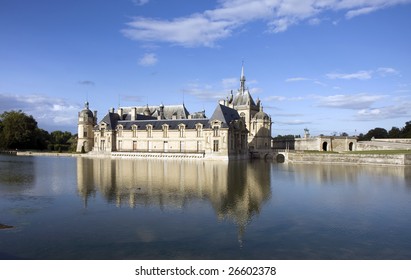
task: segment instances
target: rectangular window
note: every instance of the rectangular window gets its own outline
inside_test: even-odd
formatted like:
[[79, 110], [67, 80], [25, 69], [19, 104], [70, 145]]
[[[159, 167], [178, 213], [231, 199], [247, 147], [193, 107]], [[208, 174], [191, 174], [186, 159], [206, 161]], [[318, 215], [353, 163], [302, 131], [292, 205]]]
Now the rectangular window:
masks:
[[86, 138], [87, 138], [87, 131], [84, 131], [83, 133], [83, 137]]
[[214, 140], [213, 143], [213, 150], [214, 152], [218, 152], [219, 150], [219, 140]]
[[218, 137], [219, 135], [219, 128], [218, 127], [214, 127], [213, 130], [213, 135], [214, 137]]
[[101, 140], [100, 144], [100, 148], [101, 150], [105, 150], [105, 140]]
[[133, 150], [136, 151], [137, 149], [137, 141], [133, 141]]

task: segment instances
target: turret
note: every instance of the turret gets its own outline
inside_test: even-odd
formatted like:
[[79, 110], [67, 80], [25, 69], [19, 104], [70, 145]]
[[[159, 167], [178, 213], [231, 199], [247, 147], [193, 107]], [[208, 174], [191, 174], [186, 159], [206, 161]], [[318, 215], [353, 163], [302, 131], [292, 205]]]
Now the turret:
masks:
[[97, 123], [97, 110], [94, 114], [89, 108], [89, 103], [85, 101], [85, 106], [83, 110], [78, 114], [78, 139], [76, 152], [87, 152], [91, 151], [94, 145], [94, 139], [93, 128]]

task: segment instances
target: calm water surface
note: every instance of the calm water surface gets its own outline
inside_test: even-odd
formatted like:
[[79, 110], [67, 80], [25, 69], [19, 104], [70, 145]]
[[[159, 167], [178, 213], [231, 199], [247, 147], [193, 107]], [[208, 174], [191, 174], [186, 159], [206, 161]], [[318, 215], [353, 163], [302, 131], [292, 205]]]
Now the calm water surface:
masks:
[[18, 157], [0, 156], [0, 259], [411, 259], [411, 169], [403, 167], [291, 165], [260, 161], [218, 162], [122, 160], [52, 157]]

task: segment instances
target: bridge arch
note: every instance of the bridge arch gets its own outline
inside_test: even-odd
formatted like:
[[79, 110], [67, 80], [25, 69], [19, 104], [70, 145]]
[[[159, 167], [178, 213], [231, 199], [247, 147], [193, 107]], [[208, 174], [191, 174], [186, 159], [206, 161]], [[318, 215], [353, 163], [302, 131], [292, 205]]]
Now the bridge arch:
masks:
[[276, 159], [277, 163], [283, 163], [285, 162], [285, 158], [284, 154], [280, 153], [278, 155], [277, 153]]

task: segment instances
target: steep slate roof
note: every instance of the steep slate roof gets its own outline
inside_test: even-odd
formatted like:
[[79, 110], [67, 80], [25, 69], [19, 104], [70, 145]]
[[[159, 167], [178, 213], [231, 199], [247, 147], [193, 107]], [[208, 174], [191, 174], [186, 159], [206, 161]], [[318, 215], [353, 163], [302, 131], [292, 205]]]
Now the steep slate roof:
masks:
[[237, 110], [231, 108], [220, 104], [218, 104], [211, 118], [210, 117], [210, 121], [218, 120], [222, 122], [222, 127], [223, 127], [227, 128], [232, 121], [240, 119], [240, 117], [237, 111]]
[[233, 103], [234, 106], [241, 106], [245, 105], [256, 106], [256, 104], [253, 99], [249, 91], [248, 90], [244, 90], [244, 92], [238, 91], [238, 92], [234, 98]]
[[[158, 119], [152, 116], [147, 116], [140, 114], [136, 115], [137, 120], [130, 120], [130, 115], [128, 114], [128, 118], [121, 120], [118, 114], [110, 112], [104, 117], [100, 123], [103, 122], [107, 124], [108, 129], [112, 130], [116, 129], [117, 125], [122, 125], [125, 130], [131, 130], [133, 125], [137, 125], [138, 128], [144, 128], [148, 125], [152, 125], [153, 130], [161, 130], [163, 125], [166, 124], [169, 126], [169, 129], [177, 129], [180, 124], [184, 124], [187, 129], [195, 129], [195, 125], [199, 123], [203, 125], [203, 128], [211, 128], [211, 121], [217, 120], [222, 122], [222, 128], [228, 128], [231, 121], [241, 119], [237, 111], [224, 105], [218, 104], [211, 118], [209, 119], [205, 118], [193, 119]], [[127, 116], [124, 113], [123, 116]]]
[[173, 129], [177, 129], [180, 124], [184, 124], [187, 130], [188, 129], [195, 129], [196, 124], [200, 123], [201, 124], [202, 124], [204, 128], [209, 127], [209, 120], [207, 119], [182, 119], [170, 120], [166, 120], [162, 119], [164, 120], [147, 120], [125, 121], [120, 121], [117, 123], [123, 125], [123, 128], [127, 130], [131, 130], [133, 125], [137, 125], [139, 129], [143, 128], [145, 129], [147, 125], [152, 125], [153, 130], [162, 130], [162, 125], [167, 124], [171, 130]]
[[[164, 105], [164, 117], [167, 119], [172, 119], [173, 115], [177, 117], [179, 119], [187, 119], [189, 114], [190, 114], [183, 103], [179, 105]], [[159, 112], [160, 106], [136, 106], [135, 108], [136, 108], [137, 115], [144, 115], [144, 111], [145, 111], [147, 107], [149, 108], [152, 117], [153, 117], [157, 118]], [[131, 116], [130, 114], [133, 107], [120, 107], [123, 109], [123, 113], [127, 115], [123, 119], [130, 120], [131, 120]]]
[[118, 114], [116, 113], [109, 112], [102, 120], [100, 123], [102, 122], [106, 123], [109, 129], [115, 129], [119, 120], [120, 119]]

